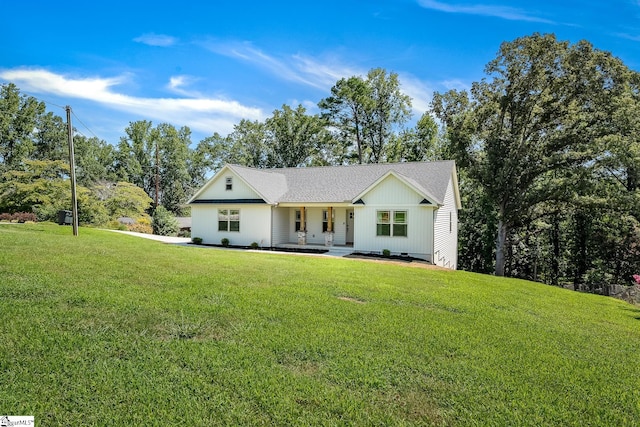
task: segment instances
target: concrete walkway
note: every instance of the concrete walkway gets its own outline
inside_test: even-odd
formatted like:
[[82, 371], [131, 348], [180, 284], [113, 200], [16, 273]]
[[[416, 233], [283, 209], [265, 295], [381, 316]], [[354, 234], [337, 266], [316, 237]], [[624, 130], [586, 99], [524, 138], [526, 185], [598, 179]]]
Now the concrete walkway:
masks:
[[157, 241], [173, 244], [188, 244], [192, 239], [185, 237], [163, 236], [143, 233], [127, 231], [120, 230], [104, 229], [104, 230], [118, 233], [125, 234]]

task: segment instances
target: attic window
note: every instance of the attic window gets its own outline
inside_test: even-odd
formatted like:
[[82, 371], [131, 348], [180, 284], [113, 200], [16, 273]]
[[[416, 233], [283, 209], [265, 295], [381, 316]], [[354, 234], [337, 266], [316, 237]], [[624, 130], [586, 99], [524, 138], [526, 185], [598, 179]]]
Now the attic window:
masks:
[[226, 185], [226, 188], [225, 186], [226, 191], [231, 191], [233, 186], [232, 179], [232, 177], [226, 177], [225, 181]]

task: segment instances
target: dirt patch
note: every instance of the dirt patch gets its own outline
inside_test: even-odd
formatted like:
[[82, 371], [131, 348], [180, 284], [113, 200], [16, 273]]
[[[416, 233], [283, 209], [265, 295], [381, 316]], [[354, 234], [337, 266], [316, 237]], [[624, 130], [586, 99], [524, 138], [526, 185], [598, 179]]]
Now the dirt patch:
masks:
[[344, 257], [349, 259], [360, 260], [371, 262], [382, 263], [411, 267], [435, 270], [452, 271], [452, 270], [432, 264], [426, 261], [414, 258], [385, 258], [380, 256], [360, 254], [352, 254]]
[[365, 304], [366, 302], [366, 301], [355, 298], [343, 296], [337, 297], [337, 298], [344, 301], [353, 302], [359, 304]]

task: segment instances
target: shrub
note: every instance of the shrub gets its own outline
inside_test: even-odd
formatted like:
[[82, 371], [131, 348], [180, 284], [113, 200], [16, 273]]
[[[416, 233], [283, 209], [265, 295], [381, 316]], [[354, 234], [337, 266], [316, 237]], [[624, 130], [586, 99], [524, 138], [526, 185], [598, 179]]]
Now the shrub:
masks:
[[17, 212], [12, 214], [8, 213], [4, 213], [0, 214], [0, 221], [5, 221], [22, 223], [29, 222], [37, 222], [37, 218], [34, 213], [26, 212]]
[[129, 231], [147, 234], [153, 234], [153, 230], [151, 226], [147, 224], [141, 223], [133, 223], [135, 224], [130, 224], [125, 227]]
[[110, 229], [119, 230], [123, 230], [121, 231], [127, 230], [127, 226], [121, 223], [117, 220], [111, 220], [106, 224], [106, 228]]
[[230, 242], [228, 238], [222, 238], [221, 241], [222, 246], [227, 247], [229, 246]]
[[391, 253], [389, 249], [383, 249], [382, 252], [383, 256], [386, 257], [390, 257]]
[[36, 222], [37, 220], [36, 215], [32, 213], [26, 212], [18, 212], [13, 214], [13, 220], [15, 220], [20, 223], [24, 223], [29, 221], [32, 222]]
[[176, 235], [179, 229], [179, 225], [176, 219], [167, 209], [162, 206], [158, 206], [155, 210], [152, 217], [152, 223], [153, 233], [157, 235], [162, 235], [167, 236], [172, 235]]
[[253, 249], [257, 249], [259, 248], [259, 244], [256, 242], [252, 242], [250, 245], [251, 248]]
[[202, 244], [203, 240], [201, 237], [193, 237], [191, 242], [197, 245], [198, 245]]

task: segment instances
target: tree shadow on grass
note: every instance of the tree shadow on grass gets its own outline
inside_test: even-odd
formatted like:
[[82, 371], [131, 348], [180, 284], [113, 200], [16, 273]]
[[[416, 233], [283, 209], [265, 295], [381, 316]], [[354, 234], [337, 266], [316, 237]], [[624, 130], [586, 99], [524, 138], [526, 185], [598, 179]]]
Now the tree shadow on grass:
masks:
[[623, 310], [631, 312], [631, 314], [636, 320], [640, 320], [640, 308], [636, 307], [632, 308], [623, 308]]

